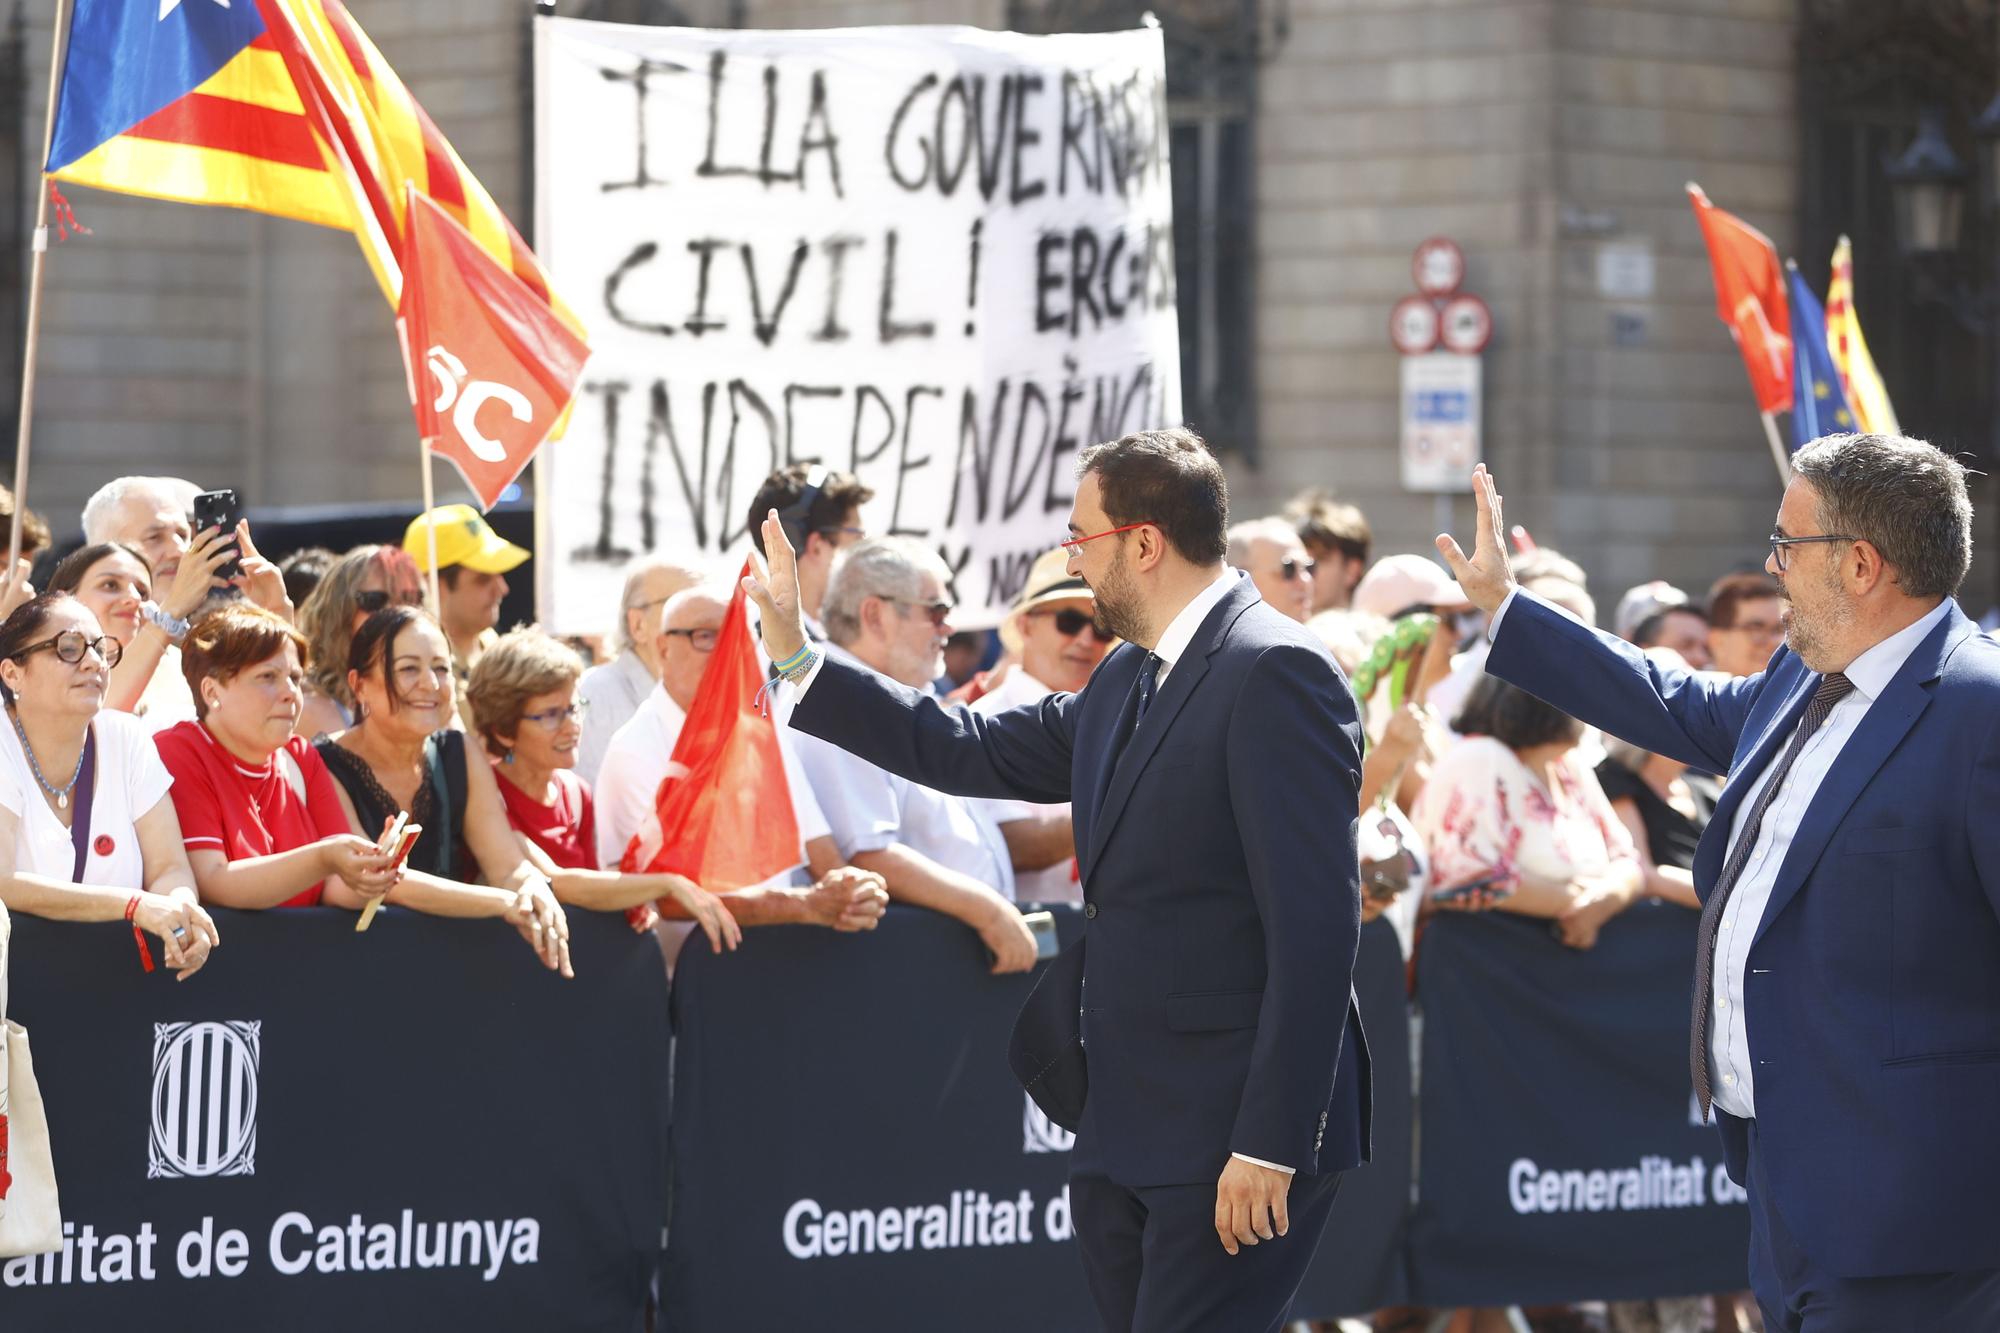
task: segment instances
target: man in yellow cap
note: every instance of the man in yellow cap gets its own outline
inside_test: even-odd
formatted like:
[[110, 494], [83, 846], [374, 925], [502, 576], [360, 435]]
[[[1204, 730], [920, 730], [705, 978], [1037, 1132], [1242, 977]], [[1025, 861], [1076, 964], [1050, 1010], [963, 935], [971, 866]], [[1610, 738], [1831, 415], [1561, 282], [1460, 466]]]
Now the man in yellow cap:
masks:
[[467, 685], [472, 668], [498, 636], [496, 626], [509, 586], [504, 575], [528, 560], [530, 552], [501, 538], [471, 505], [457, 504], [439, 507], [411, 521], [402, 544], [421, 572], [431, 569], [431, 539], [427, 532], [427, 519], [434, 523], [440, 604], [436, 611], [451, 648], [460, 717], [471, 727]]

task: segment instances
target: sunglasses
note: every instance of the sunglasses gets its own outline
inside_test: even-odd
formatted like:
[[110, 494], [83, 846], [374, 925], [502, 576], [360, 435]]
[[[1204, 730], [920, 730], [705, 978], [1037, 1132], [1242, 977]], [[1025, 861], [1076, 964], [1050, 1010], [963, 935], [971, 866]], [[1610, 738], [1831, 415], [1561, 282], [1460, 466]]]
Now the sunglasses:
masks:
[[26, 646], [13, 656], [17, 661], [41, 650], [52, 650], [60, 661], [69, 665], [76, 665], [82, 662], [87, 653], [94, 651], [108, 668], [116, 667], [122, 657], [122, 646], [108, 635], [91, 639], [76, 629], [60, 633], [52, 638]]
[[1302, 561], [1296, 558], [1288, 557], [1279, 562], [1279, 571], [1283, 580], [1289, 582], [1302, 576], [1311, 577], [1316, 571], [1318, 561], [1307, 559]]
[[370, 589], [355, 593], [355, 604], [358, 611], [368, 614], [374, 614], [393, 604], [412, 607], [421, 605], [421, 593], [393, 594], [387, 591]]
[[911, 601], [899, 598], [888, 598], [898, 605], [926, 613], [934, 628], [942, 629], [955, 606], [952, 602], [940, 601], [927, 603]]
[[1060, 635], [1066, 638], [1076, 637], [1088, 627], [1100, 643], [1111, 643], [1117, 636], [1093, 617], [1075, 609], [1064, 609], [1052, 613], [1054, 625]]

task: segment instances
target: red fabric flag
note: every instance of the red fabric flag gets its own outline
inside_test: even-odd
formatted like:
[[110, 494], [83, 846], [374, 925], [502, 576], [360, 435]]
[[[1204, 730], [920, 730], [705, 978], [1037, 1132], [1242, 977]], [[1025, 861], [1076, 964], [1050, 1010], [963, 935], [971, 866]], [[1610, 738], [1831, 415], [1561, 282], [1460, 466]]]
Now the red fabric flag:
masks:
[[1699, 186], [1689, 182], [1687, 189], [1710, 256], [1717, 295], [1717, 312], [1737, 342], [1761, 412], [1789, 411], [1793, 400], [1790, 320], [1784, 273], [1774, 246], [1766, 236], [1730, 213], [1714, 207]]
[[774, 721], [756, 706], [765, 677], [752, 638], [740, 577], [708, 666], [675, 745], [668, 772], [655, 795], [655, 811], [635, 834], [620, 863], [622, 872], [678, 873], [719, 894], [761, 883], [798, 865], [802, 858], [799, 832]]
[[589, 354], [588, 346], [520, 278], [499, 265], [453, 217], [412, 184], [407, 186], [408, 233], [401, 257], [404, 277], [398, 320], [418, 432], [436, 452], [453, 460], [486, 509], [493, 505], [563, 418]]

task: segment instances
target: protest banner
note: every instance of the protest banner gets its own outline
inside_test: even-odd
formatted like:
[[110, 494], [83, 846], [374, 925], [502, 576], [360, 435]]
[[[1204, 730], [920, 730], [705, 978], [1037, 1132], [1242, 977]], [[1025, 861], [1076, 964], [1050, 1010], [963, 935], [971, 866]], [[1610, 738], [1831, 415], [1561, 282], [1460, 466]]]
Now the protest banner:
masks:
[[1078, 452], [1093, 442], [1180, 420], [1180, 392], [1163, 47], [1158, 31], [1036, 37], [945, 27], [792, 32], [668, 29], [547, 18], [537, 23], [537, 243], [557, 283], [577, 300], [595, 352], [562, 453], [537, 472], [542, 534], [540, 616], [553, 632], [601, 632], [613, 621], [627, 566], [652, 552], [690, 549], [740, 559], [752, 496], [771, 470], [799, 461], [857, 473], [876, 493], [863, 518], [872, 533], [912, 535], [937, 548], [952, 569], [963, 624], [994, 623], [1038, 557], [1063, 537]]

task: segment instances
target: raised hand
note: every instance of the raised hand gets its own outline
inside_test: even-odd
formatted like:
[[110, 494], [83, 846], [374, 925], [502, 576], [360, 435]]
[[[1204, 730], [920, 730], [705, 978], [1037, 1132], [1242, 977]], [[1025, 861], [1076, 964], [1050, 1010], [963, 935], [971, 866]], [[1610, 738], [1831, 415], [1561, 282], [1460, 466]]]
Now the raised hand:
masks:
[[294, 615], [294, 608], [285, 590], [282, 573], [276, 565], [261, 556], [251, 538], [248, 520], [239, 520], [234, 536], [241, 553], [240, 572], [231, 582], [242, 590], [247, 600], [290, 621]]
[[1468, 558], [1450, 534], [1439, 534], [1435, 544], [1470, 601], [1489, 615], [1495, 613], [1515, 586], [1504, 544], [1501, 496], [1483, 463], [1474, 468], [1473, 479], [1477, 529], [1474, 553]]
[[237, 554], [234, 533], [226, 534], [215, 528], [208, 528], [197, 534], [182, 558], [172, 584], [158, 600], [163, 610], [178, 619], [191, 619], [202, 606], [211, 590], [230, 586], [227, 580], [217, 576], [219, 568]]
[[797, 654], [807, 641], [795, 555], [775, 508], [768, 511], [762, 526], [768, 565], [752, 553], [754, 574], [744, 577], [743, 587], [759, 609], [762, 639], [772, 662], [781, 664]]

